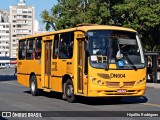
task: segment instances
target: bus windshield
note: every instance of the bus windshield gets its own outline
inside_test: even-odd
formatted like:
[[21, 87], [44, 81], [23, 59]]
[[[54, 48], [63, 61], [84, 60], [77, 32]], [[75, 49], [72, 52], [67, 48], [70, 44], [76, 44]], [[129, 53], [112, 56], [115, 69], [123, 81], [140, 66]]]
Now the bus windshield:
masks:
[[107, 64], [116, 64], [116, 69], [132, 69], [136, 70], [140, 68], [144, 68], [145, 66], [144, 61], [144, 57], [141, 43], [139, 38], [136, 32], [123, 31], [115, 30], [91, 30], [93, 31], [88, 31], [89, 48], [90, 62], [91, 66], [95, 68], [103, 68], [105, 69]]

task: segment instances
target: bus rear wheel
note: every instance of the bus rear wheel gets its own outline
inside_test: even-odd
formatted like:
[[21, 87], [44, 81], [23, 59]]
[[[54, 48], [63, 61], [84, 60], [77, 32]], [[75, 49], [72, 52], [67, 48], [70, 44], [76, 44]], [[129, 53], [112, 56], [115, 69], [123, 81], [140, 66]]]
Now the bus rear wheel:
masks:
[[35, 75], [31, 76], [30, 81], [30, 85], [31, 93], [34, 97], [35, 96], [39, 95], [40, 92], [37, 86], [37, 80]]
[[72, 82], [71, 79], [67, 79], [65, 87], [65, 93], [67, 102], [71, 103], [75, 102], [76, 99], [74, 93], [74, 87]]

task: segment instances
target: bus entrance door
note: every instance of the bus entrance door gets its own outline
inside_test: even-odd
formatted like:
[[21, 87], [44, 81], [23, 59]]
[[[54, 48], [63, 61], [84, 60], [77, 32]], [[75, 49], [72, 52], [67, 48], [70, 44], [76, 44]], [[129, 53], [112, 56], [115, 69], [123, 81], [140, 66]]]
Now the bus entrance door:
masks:
[[78, 85], [78, 93], [83, 93], [83, 70], [84, 72], [83, 68], [84, 69], [83, 65], [84, 59], [84, 53], [83, 55], [84, 51], [84, 41], [80, 40], [78, 42], [78, 80], [77, 78], [78, 82], [77, 81]]
[[45, 68], [44, 71], [45, 69], [44, 83], [44, 88], [50, 88], [51, 82], [51, 53], [52, 45], [52, 41], [46, 41], [45, 44], [45, 55], [44, 59], [45, 61], [44, 66], [45, 64]]

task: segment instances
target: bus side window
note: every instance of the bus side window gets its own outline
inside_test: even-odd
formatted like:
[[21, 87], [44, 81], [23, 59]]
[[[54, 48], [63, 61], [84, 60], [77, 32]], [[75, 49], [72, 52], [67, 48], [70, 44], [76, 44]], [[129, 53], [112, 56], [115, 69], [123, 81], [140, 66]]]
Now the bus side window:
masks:
[[59, 58], [62, 59], [71, 59], [73, 55], [73, 51], [74, 37], [74, 33], [72, 32], [68, 32], [70, 33], [65, 33], [61, 35], [60, 39], [59, 50]]
[[54, 38], [54, 43], [53, 48], [54, 46], [53, 51], [53, 58], [56, 59], [58, 55], [58, 47], [59, 39], [59, 35], [55, 35]]
[[36, 41], [35, 55], [35, 59], [40, 59], [41, 57], [41, 51], [42, 47], [41, 49], [42, 45], [42, 38], [38, 38]]
[[26, 41], [24, 40], [20, 41], [19, 42], [19, 49], [18, 56], [19, 60], [21, 60], [25, 59], [26, 53]]
[[26, 58], [27, 60], [31, 60], [34, 59], [35, 55], [34, 46], [35, 41], [34, 43], [35, 40], [34, 39], [30, 39], [28, 40], [27, 41], [27, 49]]

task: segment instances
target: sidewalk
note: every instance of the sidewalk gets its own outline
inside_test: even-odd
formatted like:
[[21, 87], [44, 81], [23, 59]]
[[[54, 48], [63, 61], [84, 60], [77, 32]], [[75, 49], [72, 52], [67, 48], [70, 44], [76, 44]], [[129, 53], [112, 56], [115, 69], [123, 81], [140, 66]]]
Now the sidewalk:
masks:
[[[151, 83], [149, 79], [147, 79], [146, 87], [148, 87], [153, 88], [160, 89], [160, 72], [158, 72], [157, 75], [157, 83]], [[150, 77], [148, 76], [147, 76], [148, 78]]]
[[146, 87], [154, 88], [159, 89], [160, 89], [160, 83], [146, 83]]
[[157, 80], [157, 83], [151, 83], [150, 80], [147, 80], [146, 86], [148, 87], [160, 89], [160, 80]]

